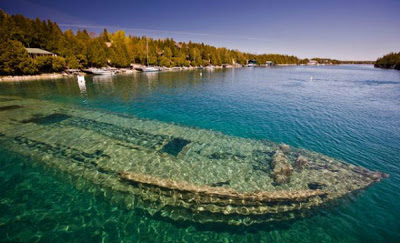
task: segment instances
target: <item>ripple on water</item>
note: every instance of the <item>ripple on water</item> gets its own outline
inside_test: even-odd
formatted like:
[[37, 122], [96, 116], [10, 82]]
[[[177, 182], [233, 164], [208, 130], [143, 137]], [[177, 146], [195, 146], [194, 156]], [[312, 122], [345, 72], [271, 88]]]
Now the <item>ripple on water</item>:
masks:
[[[391, 174], [390, 178], [360, 194], [356, 199], [311, 217], [286, 224], [263, 225], [249, 229], [226, 229], [215, 226], [209, 228], [194, 224], [178, 224], [155, 217], [150, 217], [144, 212], [127, 210], [109, 203], [100, 195], [96, 196], [76, 189], [68, 179], [62, 180], [55, 174], [42, 168], [32, 167], [20, 157], [1, 152], [0, 189], [0, 212], [8, 212], [0, 217], [0, 238], [11, 241], [35, 241], [50, 242], [60, 238], [70, 241], [81, 239], [85, 241], [128, 241], [147, 242], [150, 238], [157, 242], [169, 240], [178, 242], [191, 239], [201, 242], [253, 242], [270, 241], [293, 242], [396, 242], [400, 237], [398, 192], [399, 176], [400, 132], [399, 128], [400, 108], [400, 73], [362, 66], [339, 66], [334, 67], [306, 67], [259, 69], [239, 69], [226, 72], [215, 71], [199, 76], [198, 72], [162, 73], [150, 78], [140, 74], [112, 77], [106, 80], [94, 80], [88, 76], [85, 93], [81, 93], [75, 80], [41, 81], [0, 84], [0, 94], [32, 97], [99, 108], [105, 111], [132, 114], [143, 117], [219, 131], [236, 136], [272, 140], [306, 148], [373, 169], [381, 170]], [[309, 81], [310, 76], [314, 76], [314, 81]]]

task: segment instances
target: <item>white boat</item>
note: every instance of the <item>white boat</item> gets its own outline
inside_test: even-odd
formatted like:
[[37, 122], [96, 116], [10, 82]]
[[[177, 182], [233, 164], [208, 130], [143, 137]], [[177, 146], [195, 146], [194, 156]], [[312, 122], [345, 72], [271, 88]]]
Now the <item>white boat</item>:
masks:
[[156, 72], [160, 71], [159, 68], [153, 67], [149, 67], [149, 66], [147, 67], [137, 68], [137, 70], [144, 72]]
[[90, 71], [95, 75], [112, 75], [113, 73], [112, 71], [99, 69], [91, 69]]
[[146, 67], [144, 67], [136, 68], [136, 70], [144, 72], [156, 72], [160, 71], [160, 69], [156, 67], [148, 66], [148, 41], [146, 37]]

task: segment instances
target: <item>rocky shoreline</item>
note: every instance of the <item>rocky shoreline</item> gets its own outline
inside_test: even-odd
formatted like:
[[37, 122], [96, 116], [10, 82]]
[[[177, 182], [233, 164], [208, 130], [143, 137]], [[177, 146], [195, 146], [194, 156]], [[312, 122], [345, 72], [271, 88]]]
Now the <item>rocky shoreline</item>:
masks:
[[66, 77], [73, 76], [72, 74], [60, 73], [47, 73], [49, 74], [31, 75], [13, 76], [1, 76], [0, 78], [0, 82], [9, 82], [20, 81], [31, 80], [50, 79], [57, 79]]
[[[27, 81], [32, 80], [51, 79], [58, 79], [66, 77], [72, 77], [78, 74], [82, 74], [85, 75], [83, 70], [76, 69], [72, 70], [73, 69], [68, 69], [60, 73], [46, 73], [34, 75], [27, 75], [5, 76], [0, 76], [0, 82], [4, 82]], [[158, 67], [160, 72], [161, 71], [163, 72], [174, 71], [190, 70], [203, 69], [207, 70], [214, 69], [238, 68], [246, 67], [242, 65], [222, 65], [220, 66], [210, 66], [206, 67], [198, 66], [193, 66], [185, 67], [187, 66], [179, 67]], [[132, 69], [121, 68], [121, 69], [114, 68], [111, 70], [116, 74], [124, 73], [129, 74], [127, 73], [139, 72], [135, 69], [145, 67], [144, 65], [132, 65]], [[289, 66], [292, 64], [280, 64], [276, 66]], [[261, 67], [266, 67], [264, 66], [258, 66]]]

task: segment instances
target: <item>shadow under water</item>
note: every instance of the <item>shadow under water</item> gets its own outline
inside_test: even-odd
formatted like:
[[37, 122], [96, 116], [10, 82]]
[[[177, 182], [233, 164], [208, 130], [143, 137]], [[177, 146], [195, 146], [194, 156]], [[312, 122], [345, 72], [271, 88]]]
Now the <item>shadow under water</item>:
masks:
[[370, 171], [364, 168], [348, 164], [320, 154], [302, 149], [293, 148], [287, 145], [228, 136], [220, 133], [132, 117], [120, 116], [99, 111], [28, 99], [21, 99], [5, 106], [17, 109], [3, 109], [0, 132], [0, 142], [4, 148], [31, 158], [68, 175], [76, 176], [76, 184], [88, 183], [92, 185], [88, 191], [106, 192], [111, 201], [130, 209], [138, 208], [146, 211], [152, 216], [169, 218], [175, 221], [185, 221], [207, 224], [249, 225], [278, 221], [287, 221], [306, 216], [316, 209], [355, 191], [363, 189], [387, 176], [383, 173]]

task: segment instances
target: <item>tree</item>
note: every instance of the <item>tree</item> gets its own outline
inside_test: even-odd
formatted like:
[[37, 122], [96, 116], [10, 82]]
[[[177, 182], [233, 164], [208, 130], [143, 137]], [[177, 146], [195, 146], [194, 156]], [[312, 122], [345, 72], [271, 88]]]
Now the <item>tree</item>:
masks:
[[107, 46], [99, 39], [89, 39], [86, 54], [86, 58], [89, 66], [98, 67], [102, 67], [106, 65], [107, 63]]
[[30, 58], [27, 52], [21, 42], [14, 40], [10, 40], [0, 43], [0, 74], [7, 75], [35, 74], [37, 70], [33, 62]]
[[38, 69], [41, 73], [48, 73], [52, 72], [52, 57], [50, 56], [40, 56], [35, 59], [36, 65]]
[[66, 64], [65, 59], [62, 57], [55, 56], [57, 57], [52, 57], [52, 72], [59, 72], [65, 70]]
[[43, 73], [58, 72], [63, 71], [65, 68], [65, 59], [62, 57], [44, 56], [40, 56], [35, 59], [38, 70]]
[[159, 59], [159, 66], [171, 67], [171, 60], [168, 58], [164, 56], [161, 56]]
[[81, 68], [81, 66], [79, 62], [79, 61], [76, 56], [72, 55], [70, 55], [66, 57], [66, 63], [67, 67], [73, 69], [77, 69]]
[[[20, 74], [40, 72], [48, 72], [56, 70], [62, 70], [65, 64], [70, 68], [102, 67], [106, 65], [111, 65], [117, 67], [128, 67], [132, 62], [143, 64], [169, 66], [189, 66], [230, 64], [233, 60], [241, 64], [246, 64], [249, 59], [254, 60], [263, 65], [267, 60], [279, 64], [289, 63], [294, 64], [306, 63], [306, 60], [301, 60], [294, 56], [271, 54], [257, 55], [224, 48], [219, 48], [201, 43], [187, 42], [177, 42], [170, 38], [156, 40], [148, 37], [127, 36], [122, 29], [110, 34], [105, 28], [99, 35], [93, 33], [89, 34], [86, 29], [74, 31], [68, 29], [63, 33], [57, 24], [51, 20], [43, 21], [38, 18], [30, 19], [20, 15], [9, 15], [0, 10], [0, 44], [3, 49], [0, 55], [2, 59], [0, 70], [1, 74]], [[23, 46], [41, 48], [52, 52], [66, 59], [54, 58], [40, 58], [36, 61], [31, 59], [24, 49]], [[399, 67], [398, 56], [391, 54], [377, 60], [377, 67]], [[325, 58], [320, 60], [336, 63], [340, 61]], [[148, 42], [148, 59], [146, 51], [146, 42]], [[39, 65], [36, 70], [35, 64]]]
[[191, 49], [190, 50], [190, 57], [191, 65], [194, 66], [200, 66], [202, 63], [201, 55], [199, 50], [197, 50], [199, 49], [195, 47]]
[[381, 58], [378, 58], [375, 64], [375, 67], [391, 69], [396, 69], [400, 70], [400, 52], [398, 53], [390, 53], [386, 55]]
[[220, 51], [221, 60], [222, 64], [232, 64], [232, 59], [230, 55], [230, 52], [225, 48], [221, 48]]

